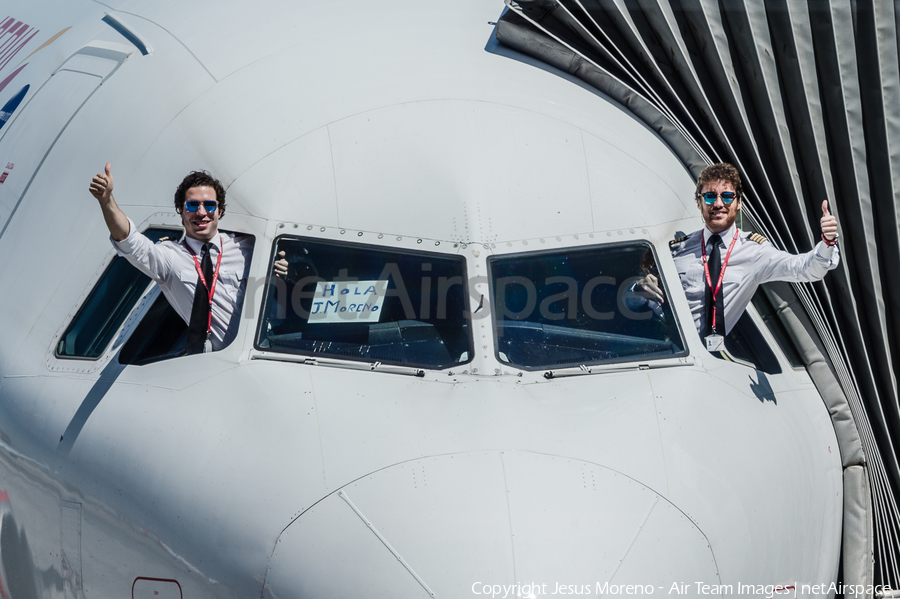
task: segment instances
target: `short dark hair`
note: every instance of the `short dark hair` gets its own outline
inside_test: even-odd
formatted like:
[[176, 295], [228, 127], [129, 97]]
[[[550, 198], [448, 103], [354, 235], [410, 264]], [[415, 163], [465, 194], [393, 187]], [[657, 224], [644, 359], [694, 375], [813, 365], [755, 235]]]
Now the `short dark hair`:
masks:
[[696, 189], [696, 196], [700, 195], [701, 191], [706, 184], [718, 181], [730, 182], [736, 193], [739, 200], [743, 198], [742, 187], [740, 176], [736, 168], [732, 165], [728, 163], [718, 163], [706, 167], [701, 173], [698, 179]]
[[183, 212], [187, 189], [204, 186], [212, 187], [215, 191], [219, 214], [219, 219], [224, 215], [226, 206], [225, 201], [226, 192], [220, 181], [216, 179], [207, 171], [202, 170], [200, 171], [193, 171], [185, 177], [176, 190], [174, 196], [174, 204], [178, 215]]

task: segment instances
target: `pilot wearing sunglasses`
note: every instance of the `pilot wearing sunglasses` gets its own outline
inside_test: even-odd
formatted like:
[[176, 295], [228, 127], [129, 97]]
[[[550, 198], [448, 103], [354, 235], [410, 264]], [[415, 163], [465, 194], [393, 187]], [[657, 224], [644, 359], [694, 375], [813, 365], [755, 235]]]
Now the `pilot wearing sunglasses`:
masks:
[[247, 281], [253, 242], [252, 236], [218, 231], [218, 224], [225, 211], [225, 191], [220, 182], [204, 171], [195, 171], [186, 176], [175, 192], [174, 202], [176, 211], [181, 217], [186, 236], [181, 242], [163, 241], [155, 244], [137, 230], [136, 226], [118, 207], [112, 194], [114, 183], [109, 162], [104, 173], [97, 174], [92, 180], [89, 191], [98, 200], [116, 251], [158, 284], [171, 305], [188, 325], [186, 353], [191, 354], [218, 350], [228, 345], [234, 338]]
[[[822, 202], [821, 240], [811, 252], [795, 255], [777, 249], [760, 234], [740, 231], [735, 222], [741, 203], [742, 189], [740, 177], [735, 167], [725, 163], [710, 165], [700, 175], [696, 189], [696, 201], [705, 225], [702, 229], [670, 242], [670, 247], [697, 329], [711, 351], [722, 350], [725, 336], [739, 319], [760, 284], [771, 281], [808, 282], [822, 279], [828, 271], [837, 267], [839, 259], [837, 244], [837, 220], [828, 212], [827, 201]], [[648, 300], [664, 304], [665, 300], [657, 276], [650, 274], [639, 281], [637, 286], [642, 287]]]

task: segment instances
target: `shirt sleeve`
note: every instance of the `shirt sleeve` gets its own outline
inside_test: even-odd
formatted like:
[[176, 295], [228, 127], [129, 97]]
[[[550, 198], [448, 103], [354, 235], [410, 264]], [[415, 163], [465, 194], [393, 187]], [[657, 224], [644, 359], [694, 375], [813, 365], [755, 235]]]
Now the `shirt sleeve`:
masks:
[[767, 241], [759, 245], [759, 255], [756, 261], [756, 279], [759, 284], [771, 281], [808, 282], [818, 281], [824, 277], [827, 272], [836, 268], [839, 264], [840, 254], [836, 245], [830, 246], [820, 241], [813, 250], [807, 253], [794, 255], [775, 248]]
[[172, 271], [172, 259], [171, 252], [167, 250], [163, 244], [155, 244], [139, 231], [129, 217], [128, 221], [130, 227], [128, 236], [123, 241], [115, 241], [110, 235], [110, 240], [119, 255], [123, 256], [134, 266], [158, 283], [166, 282]]

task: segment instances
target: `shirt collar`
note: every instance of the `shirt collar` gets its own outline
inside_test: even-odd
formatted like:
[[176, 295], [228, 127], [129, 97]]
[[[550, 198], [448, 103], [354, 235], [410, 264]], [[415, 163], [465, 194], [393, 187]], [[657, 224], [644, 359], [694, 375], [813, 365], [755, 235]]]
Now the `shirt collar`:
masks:
[[[186, 236], [185, 241], [194, 252], [196, 255], [200, 256], [204, 242]], [[211, 241], [216, 250], [216, 254], [221, 252], [221, 235], [217, 234]]]
[[[730, 228], [718, 234], [722, 240], [723, 243], [727, 245], [733, 237], [736, 229], [736, 225], [732, 224]], [[708, 245], [709, 243], [709, 239], [714, 233], [711, 232], [705, 224], [703, 229], [704, 233], [703, 238]]]

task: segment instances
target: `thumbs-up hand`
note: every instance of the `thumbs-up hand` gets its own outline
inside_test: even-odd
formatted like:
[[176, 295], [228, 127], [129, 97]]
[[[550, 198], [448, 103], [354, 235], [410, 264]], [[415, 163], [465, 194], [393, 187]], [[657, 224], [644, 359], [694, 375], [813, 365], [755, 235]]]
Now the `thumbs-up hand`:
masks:
[[109, 199], [112, 193], [114, 184], [113, 178], [111, 172], [111, 163], [107, 163], [105, 167], [105, 173], [98, 173], [92, 180], [89, 189], [90, 193], [101, 203], [106, 203]]
[[273, 272], [276, 277], [284, 279], [287, 277], [289, 264], [286, 258], [286, 254], [284, 251], [280, 251], [276, 256], [277, 259], [273, 262]]
[[828, 211], [828, 202], [826, 199], [822, 204], [822, 216], [820, 222], [822, 236], [829, 241], [833, 241], [837, 235], [837, 219]]

